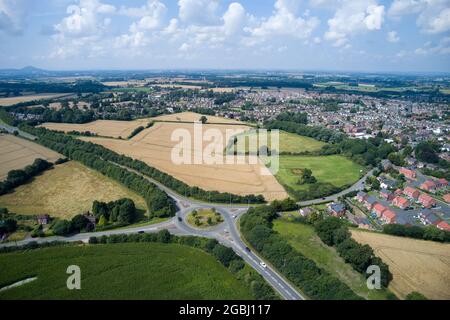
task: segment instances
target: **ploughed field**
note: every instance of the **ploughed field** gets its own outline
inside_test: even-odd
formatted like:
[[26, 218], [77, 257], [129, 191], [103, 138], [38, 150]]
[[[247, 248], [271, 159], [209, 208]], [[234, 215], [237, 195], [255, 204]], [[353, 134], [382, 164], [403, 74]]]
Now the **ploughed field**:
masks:
[[129, 198], [133, 200], [137, 208], [147, 212], [147, 207], [143, 198], [111, 179], [74, 161], [71, 161], [63, 164], [57, 165], [52, 169], [46, 171], [34, 178], [31, 182], [18, 187], [11, 193], [0, 196], [0, 207], [4, 207], [8, 208], [10, 212], [33, 215], [36, 214], [50, 214], [51, 216], [69, 219], [74, 216], [85, 212], [92, 209], [92, 204], [95, 200], [107, 202], [124, 198]]
[[[266, 200], [283, 199], [288, 196], [284, 189], [256, 156], [246, 157], [238, 155], [232, 164], [227, 164], [223, 154], [229, 138], [233, 135], [248, 130], [249, 127], [243, 125], [209, 124], [202, 125], [204, 134], [211, 129], [215, 132], [221, 134], [223, 139], [219, 139], [212, 142], [203, 142], [203, 146], [194, 146], [194, 124], [182, 122], [194, 118], [193, 114], [186, 115], [178, 114], [165, 117], [165, 121], [180, 121], [180, 123], [166, 122], [157, 122], [150, 128], [143, 131], [129, 140], [114, 139], [93, 137], [80, 137], [80, 139], [97, 143], [114, 151], [143, 161], [149, 165], [169, 174], [182, 181], [192, 186], [197, 186], [205, 190], [225, 192], [242, 195], [255, 194], [264, 196]], [[200, 164], [194, 164], [194, 156], [195, 150], [199, 151], [203, 150], [206, 154], [217, 156], [218, 163], [209, 163], [204, 161]], [[173, 154], [180, 156], [186, 156], [191, 153], [190, 162], [180, 164], [173, 160]], [[187, 135], [178, 140], [171, 136], [177, 132]], [[188, 143], [186, 149], [180, 146], [183, 141]], [[215, 148], [214, 152], [206, 152], [210, 147]], [[197, 120], [201, 115], [194, 114]], [[219, 118], [220, 122], [226, 119]]]
[[53, 162], [64, 156], [33, 142], [7, 134], [0, 134], [0, 181], [6, 179], [8, 172], [12, 170], [22, 169], [28, 165], [32, 164], [36, 158], [40, 158], [52, 162]]
[[[236, 277], [212, 256], [198, 249], [176, 244], [146, 243], [126, 243], [123, 244], [87, 245], [64, 247], [54, 247], [0, 255], [0, 291], [1, 288], [31, 277], [38, 277], [35, 281], [0, 292], [0, 299], [119, 299], [154, 299], [163, 300], [186, 299], [200, 300], [207, 299], [253, 299], [252, 294]], [[81, 290], [68, 290], [66, 286], [67, 277], [66, 270], [69, 265], [78, 265], [81, 270]]]
[[414, 291], [419, 292], [430, 299], [450, 299], [450, 244], [445, 244], [429, 241], [419, 240], [399, 237], [377, 233], [367, 232], [354, 230], [352, 236], [355, 240], [361, 243], [370, 245], [381, 259], [389, 265], [390, 270], [393, 275], [393, 279], [390, 284], [389, 289], [396, 293], [399, 297], [404, 298], [410, 293]]

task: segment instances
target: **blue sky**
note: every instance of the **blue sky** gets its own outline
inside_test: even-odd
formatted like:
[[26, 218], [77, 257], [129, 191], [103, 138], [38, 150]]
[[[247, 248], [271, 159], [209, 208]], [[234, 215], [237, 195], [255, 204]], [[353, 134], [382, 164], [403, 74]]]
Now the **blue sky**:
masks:
[[92, 69], [166, 69], [189, 68], [240, 69], [346, 70], [351, 71], [431, 71], [450, 72], [450, 0], [221, 0], [138, 0], [130, 1], [108, 0], [0, 0], [0, 68], [21, 67], [28, 65], [57, 70]]

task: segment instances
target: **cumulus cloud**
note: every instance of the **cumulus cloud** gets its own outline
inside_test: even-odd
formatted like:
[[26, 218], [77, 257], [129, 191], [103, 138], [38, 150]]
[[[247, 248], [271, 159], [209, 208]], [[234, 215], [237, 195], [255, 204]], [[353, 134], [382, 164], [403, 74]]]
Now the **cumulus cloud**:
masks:
[[348, 45], [349, 37], [358, 34], [370, 31], [380, 30], [384, 21], [385, 9], [383, 5], [379, 5], [376, 0], [362, 0], [358, 1], [348, 0], [343, 0], [335, 13], [334, 17], [328, 20], [328, 24], [329, 28], [324, 37], [327, 40], [333, 42], [333, 45], [337, 47]]
[[181, 21], [192, 24], [203, 25], [214, 23], [218, 22], [217, 12], [219, 8], [219, 0], [178, 0], [179, 12], [179, 17]]
[[252, 36], [258, 41], [264, 40], [268, 37], [275, 36], [290, 36], [300, 38], [306, 38], [310, 36], [314, 29], [316, 29], [320, 22], [317, 17], [304, 18], [297, 16], [299, 8], [299, 0], [277, 0], [274, 7], [275, 9], [272, 15], [268, 19], [264, 20], [257, 26], [250, 30]]
[[418, 14], [417, 23], [422, 32], [433, 34], [443, 33], [450, 30], [450, 0], [394, 0], [390, 7], [388, 12], [390, 17], [400, 17], [404, 15]]
[[23, 31], [24, 25], [24, 21], [26, 14], [26, 4], [24, 0], [0, 0], [0, 31], [2, 31], [12, 35], [20, 35]]
[[417, 48], [414, 52], [415, 54], [420, 55], [438, 54], [441, 55], [449, 55], [450, 53], [450, 37], [445, 37], [440, 40], [438, 44], [433, 45], [433, 44], [429, 42], [427, 43], [422, 47]]
[[388, 31], [387, 37], [387, 41], [392, 43], [396, 43], [400, 40], [399, 36], [398, 36], [396, 31], [390, 31], [389, 33]]

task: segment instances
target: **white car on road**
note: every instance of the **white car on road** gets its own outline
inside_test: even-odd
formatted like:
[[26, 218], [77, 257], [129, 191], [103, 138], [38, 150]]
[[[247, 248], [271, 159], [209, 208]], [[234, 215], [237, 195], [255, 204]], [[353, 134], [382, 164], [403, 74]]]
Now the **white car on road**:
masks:
[[266, 268], [267, 266], [264, 262], [260, 262], [260, 265], [262, 268]]

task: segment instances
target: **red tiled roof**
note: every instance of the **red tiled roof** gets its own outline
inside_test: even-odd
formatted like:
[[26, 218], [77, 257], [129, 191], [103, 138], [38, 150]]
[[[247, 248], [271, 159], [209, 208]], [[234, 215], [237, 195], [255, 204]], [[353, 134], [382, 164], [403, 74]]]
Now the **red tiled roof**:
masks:
[[450, 193], [446, 194], [443, 196], [444, 201], [447, 201], [445, 202], [450, 203]]
[[447, 222], [443, 221], [442, 221], [440, 222], [439, 222], [436, 226], [441, 229], [443, 230], [450, 231], [450, 226]]
[[373, 210], [377, 212], [381, 212], [380, 213], [387, 209], [386, 207], [379, 203], [377, 203], [376, 205], [375, 203]]
[[394, 213], [392, 210], [387, 209], [387, 210], [383, 212], [383, 216], [387, 218], [392, 219], [396, 217], [395, 211]]

